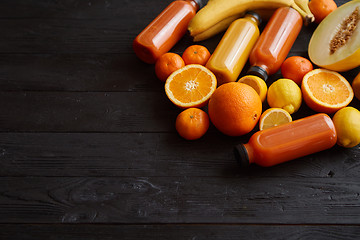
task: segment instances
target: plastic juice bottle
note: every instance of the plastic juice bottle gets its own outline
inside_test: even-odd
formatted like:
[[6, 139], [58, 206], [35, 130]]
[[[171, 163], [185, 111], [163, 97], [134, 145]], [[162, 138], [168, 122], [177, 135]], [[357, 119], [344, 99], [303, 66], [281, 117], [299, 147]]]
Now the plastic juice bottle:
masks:
[[337, 139], [336, 131], [333, 123], [330, 117], [322, 112], [311, 116], [296, 120], [292, 122], [275, 127], [256, 132], [250, 139], [248, 143], [235, 146], [235, 157], [241, 166], [247, 166], [252, 163], [255, 163], [264, 167], [268, 167], [301, 157], [333, 147], [336, 143]]
[[251, 51], [260, 34], [258, 26], [261, 20], [259, 15], [250, 11], [242, 18], [235, 20], [229, 27], [220, 41], [207, 63], [206, 67], [212, 71], [215, 75], [219, 85], [224, 83], [236, 81], [244, 66], [247, 61]]
[[292, 46], [300, 32], [303, 22], [301, 15], [297, 11], [290, 7], [281, 7], [275, 11], [268, 22], [251, 52], [249, 60], [251, 66], [247, 73], [247, 74], [259, 76], [266, 81], [269, 75], [276, 73], [280, 69], [281, 65], [287, 56]]
[[207, 1], [201, 0], [178, 0], [171, 3], [133, 40], [133, 48], [137, 56], [143, 61], [150, 64], [155, 63], [158, 58], [163, 54], [169, 51], [184, 35], [187, 31], [187, 28], [190, 21], [201, 7], [205, 5]]

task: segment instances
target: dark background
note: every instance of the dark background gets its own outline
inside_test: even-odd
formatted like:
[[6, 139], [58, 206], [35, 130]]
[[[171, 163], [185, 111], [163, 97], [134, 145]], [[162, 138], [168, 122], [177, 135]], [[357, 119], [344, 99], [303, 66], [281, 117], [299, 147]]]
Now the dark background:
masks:
[[[0, 239], [239, 239], [358, 239], [360, 232], [360, 183], [359, 146], [349, 149], [337, 147], [270, 168], [262, 168], [255, 165], [241, 170], [233, 159], [232, 149], [235, 144], [247, 142], [252, 133], [241, 137], [229, 137], [220, 133], [212, 126], [202, 139], [195, 141], [187, 141], [178, 136], [174, 126], [176, 116], [181, 112], [166, 97], [162, 83], [155, 77], [154, 66], [139, 61], [132, 50], [131, 44], [136, 35], [169, 4], [169, 0], [78, 1], [74, 0], [55, 1], [45, 0], [1, 0], [0, 5]], [[303, 28], [289, 55], [307, 56], [307, 44], [316, 25]], [[193, 42], [187, 34], [171, 51], [181, 53]], [[222, 35], [200, 43], [213, 52]], [[297, 119], [314, 113], [303, 103], [299, 111], [292, 118]], [[342, 73], [351, 83], [360, 68]], [[351, 105], [360, 109], [359, 99], [354, 99]], [[269, 80], [268, 85], [281, 76], [279, 72]], [[336, 1], [340, 6], [344, 1]]]

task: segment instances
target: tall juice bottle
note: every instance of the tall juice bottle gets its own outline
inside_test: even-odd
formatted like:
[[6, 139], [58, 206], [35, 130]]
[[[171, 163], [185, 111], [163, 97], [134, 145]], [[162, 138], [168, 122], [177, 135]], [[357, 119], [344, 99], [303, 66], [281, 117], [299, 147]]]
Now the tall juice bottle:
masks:
[[259, 15], [253, 12], [249, 12], [242, 18], [235, 20], [229, 27], [220, 41], [207, 63], [206, 67], [212, 71], [215, 75], [219, 85], [229, 82], [233, 82], [236, 81], [244, 66], [247, 61], [251, 51], [260, 34], [258, 26], [261, 20]]
[[147, 27], [133, 40], [133, 49], [137, 56], [143, 61], [150, 64], [155, 63], [158, 58], [163, 54], [169, 51], [184, 35], [187, 31], [187, 28], [190, 21], [201, 7], [205, 5], [207, 1], [201, 0], [177, 0], [170, 3]]
[[248, 74], [259, 76], [265, 81], [268, 79], [268, 76], [274, 74], [280, 69], [281, 65], [287, 56], [292, 46], [300, 32], [303, 22], [301, 15], [297, 11], [290, 7], [282, 7], [277, 9], [271, 17], [250, 54], [249, 61], [251, 66], [247, 73]]
[[275, 127], [259, 131], [252, 135], [248, 143], [235, 146], [235, 157], [241, 166], [247, 166], [252, 163], [265, 167], [268, 167], [298, 158], [330, 148], [336, 144], [337, 138], [336, 130], [331, 118], [322, 112], [317, 114], [300, 119]]

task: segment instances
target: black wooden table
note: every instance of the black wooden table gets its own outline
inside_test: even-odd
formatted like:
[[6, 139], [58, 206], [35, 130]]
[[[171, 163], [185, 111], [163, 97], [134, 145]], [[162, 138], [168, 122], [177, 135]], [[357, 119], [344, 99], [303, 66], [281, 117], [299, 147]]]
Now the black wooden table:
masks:
[[[234, 145], [246, 142], [254, 131], [242, 137], [229, 137], [220, 133], [212, 126], [202, 139], [195, 141], [187, 141], [178, 136], [174, 126], [176, 115], [181, 112], [166, 97], [162, 83], [155, 77], [154, 66], [141, 62], [132, 51], [132, 41], [141, 30], [169, 4], [169, 0], [78, 1], [74, 0], [55, 1], [43, 0], [1, 0], [0, 5], [0, 130], [0, 239], [198, 239], [360, 239], [360, 155], [359, 146], [349, 149], [337, 147], [270, 168], [262, 168], [255, 165], [241, 170], [235, 162], [232, 151]], [[289, 55], [307, 56], [307, 44], [316, 25], [303, 28]], [[193, 42], [187, 34], [171, 51], [180, 53]], [[200, 42], [213, 52], [222, 35]], [[303, 103], [299, 111], [292, 118], [297, 119], [314, 113]], [[351, 82], [360, 69], [358, 68], [342, 74]], [[354, 99], [351, 105], [360, 109], [359, 100]], [[267, 83], [282, 76], [278, 72]]]

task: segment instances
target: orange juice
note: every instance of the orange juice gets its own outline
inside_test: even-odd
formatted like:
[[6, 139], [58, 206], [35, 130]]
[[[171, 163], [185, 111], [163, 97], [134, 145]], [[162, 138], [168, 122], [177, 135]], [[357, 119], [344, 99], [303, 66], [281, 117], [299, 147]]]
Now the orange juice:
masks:
[[157, 16], [133, 41], [133, 48], [138, 58], [147, 63], [152, 64], [163, 54], [169, 51], [184, 35], [187, 31], [187, 28], [190, 21], [195, 15], [197, 10], [205, 3], [205, 1], [195, 0], [178, 0], [174, 1]]
[[251, 67], [247, 73], [247, 74], [259, 76], [266, 81], [269, 75], [276, 73], [280, 69], [281, 65], [287, 56], [302, 27], [303, 21], [301, 16], [297, 11], [290, 7], [281, 7], [276, 10], [265, 27], [258, 40], [251, 52], [249, 59]]
[[240, 144], [235, 147], [235, 155], [240, 165], [245, 166], [254, 163], [264, 167], [268, 167], [324, 150], [332, 147], [336, 144], [337, 138], [336, 130], [331, 118], [327, 115], [323, 113], [319, 113], [311, 116], [300, 119], [275, 127], [259, 131], [252, 135], [248, 143], [244, 144]]
[[252, 48], [257, 40], [260, 34], [258, 26], [260, 22], [260, 17], [255, 13], [248, 13], [242, 18], [236, 20], [230, 25], [213, 53], [205, 66], [215, 74], [219, 85], [224, 83], [236, 81], [244, 66], [248, 58]]

